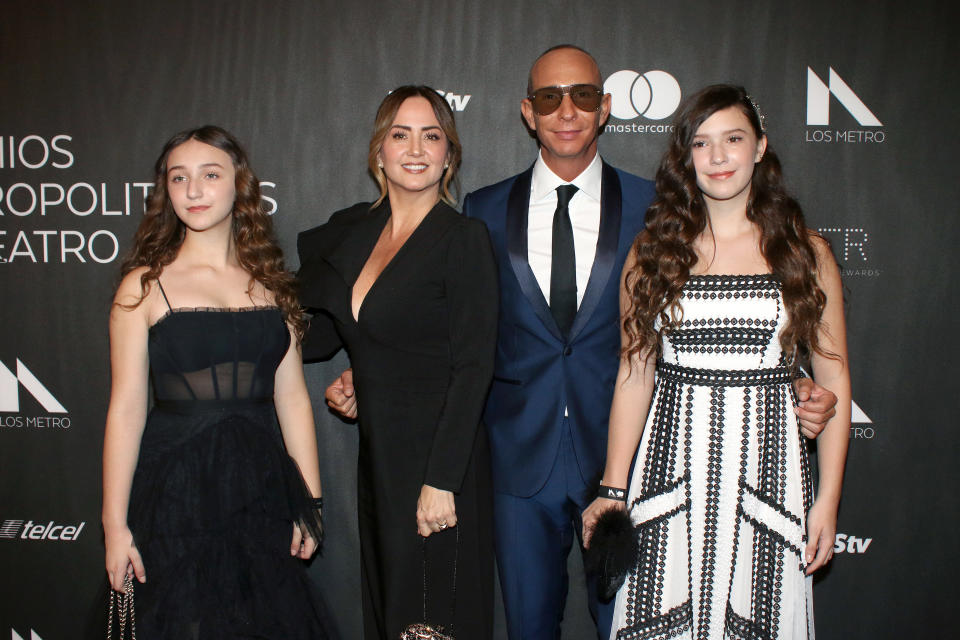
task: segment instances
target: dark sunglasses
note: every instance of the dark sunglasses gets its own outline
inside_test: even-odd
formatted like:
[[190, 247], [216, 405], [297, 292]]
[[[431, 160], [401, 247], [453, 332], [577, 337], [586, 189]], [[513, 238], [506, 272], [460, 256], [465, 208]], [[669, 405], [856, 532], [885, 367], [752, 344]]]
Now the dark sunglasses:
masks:
[[600, 87], [590, 84], [575, 84], [571, 85], [550, 86], [538, 89], [527, 97], [530, 101], [535, 112], [542, 116], [550, 115], [560, 107], [564, 95], [569, 95], [575, 106], [582, 111], [593, 112], [600, 110], [603, 93]]

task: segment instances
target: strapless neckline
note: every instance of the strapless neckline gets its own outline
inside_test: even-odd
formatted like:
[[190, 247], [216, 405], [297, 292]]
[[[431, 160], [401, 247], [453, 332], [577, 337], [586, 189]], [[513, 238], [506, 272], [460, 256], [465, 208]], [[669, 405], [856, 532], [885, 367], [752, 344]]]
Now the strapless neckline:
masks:
[[149, 331], [154, 331], [152, 330], [173, 315], [184, 313], [243, 313], [261, 311], [280, 311], [279, 307], [275, 305], [251, 305], [242, 307], [184, 307], [170, 308], [155, 322], [149, 327]]

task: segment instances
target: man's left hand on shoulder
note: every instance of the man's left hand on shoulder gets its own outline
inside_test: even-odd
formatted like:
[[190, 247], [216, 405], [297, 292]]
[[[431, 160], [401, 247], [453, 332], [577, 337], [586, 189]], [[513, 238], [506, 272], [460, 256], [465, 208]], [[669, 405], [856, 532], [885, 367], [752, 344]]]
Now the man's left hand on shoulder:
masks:
[[811, 378], [805, 377], [794, 380], [794, 386], [799, 402], [795, 412], [800, 421], [801, 431], [804, 436], [811, 439], [818, 437], [825, 427], [827, 423], [836, 413], [837, 396], [827, 389], [818, 385]]

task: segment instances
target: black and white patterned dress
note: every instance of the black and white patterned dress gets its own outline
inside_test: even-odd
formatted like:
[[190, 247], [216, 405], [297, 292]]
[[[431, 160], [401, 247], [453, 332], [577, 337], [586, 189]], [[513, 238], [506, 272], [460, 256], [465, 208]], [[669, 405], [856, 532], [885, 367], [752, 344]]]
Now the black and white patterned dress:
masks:
[[628, 505], [640, 539], [641, 555], [638, 567], [627, 578], [618, 595], [611, 639], [796, 639], [813, 637], [812, 601], [803, 556], [806, 539], [806, 515], [813, 497], [807, 454], [793, 409], [795, 403], [789, 370], [784, 365], [778, 337], [786, 321], [779, 281], [772, 275], [745, 276], [691, 276], [681, 294], [682, 326], [665, 336], [654, 395], [630, 485]]

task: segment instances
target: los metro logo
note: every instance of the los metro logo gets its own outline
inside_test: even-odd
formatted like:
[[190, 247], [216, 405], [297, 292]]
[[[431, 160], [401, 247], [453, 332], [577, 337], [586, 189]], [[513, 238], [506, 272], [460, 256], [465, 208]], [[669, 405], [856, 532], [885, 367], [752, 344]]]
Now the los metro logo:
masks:
[[0, 412], [16, 412], [20, 411], [19, 389], [21, 385], [33, 396], [45, 410], [51, 413], [67, 413], [67, 410], [26, 366], [18, 357], [16, 361], [16, 375], [0, 361]]
[[878, 127], [883, 126], [879, 120], [833, 68], [829, 68], [828, 82], [826, 83], [809, 67], [807, 67], [807, 126], [818, 126], [829, 125], [830, 94], [834, 96], [857, 121], [861, 126]]

